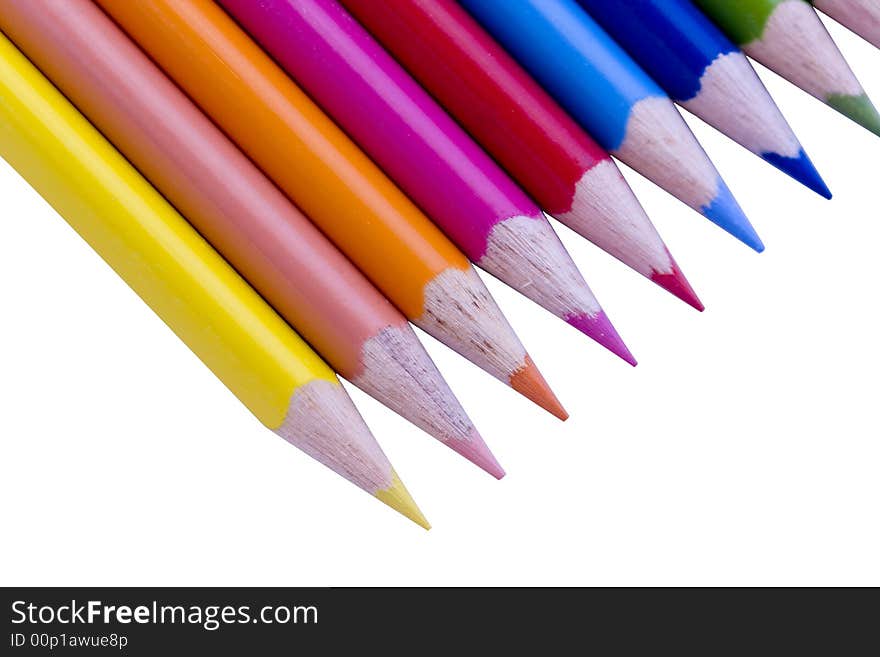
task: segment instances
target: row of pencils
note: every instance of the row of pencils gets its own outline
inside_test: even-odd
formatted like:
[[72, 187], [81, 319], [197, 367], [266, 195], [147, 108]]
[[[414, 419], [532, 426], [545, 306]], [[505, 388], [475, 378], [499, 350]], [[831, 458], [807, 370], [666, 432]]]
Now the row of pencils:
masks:
[[[0, 0], [0, 153], [53, 206], [266, 426], [334, 471], [419, 524], [427, 522], [338, 381], [340, 375], [498, 479], [505, 474], [411, 328], [416, 325], [560, 419], [568, 416], [472, 266], [476, 264], [630, 363], [636, 362], [547, 220], [548, 214], [699, 311], [702, 304], [610, 156], [627, 164], [758, 252], [764, 244], [673, 104], [679, 104], [820, 195], [832, 195], [745, 56], [749, 55], [878, 135], [880, 117], [810, 4], [802, 0], [112, 0]], [[816, 0], [813, 4], [880, 46], [880, 0]]]

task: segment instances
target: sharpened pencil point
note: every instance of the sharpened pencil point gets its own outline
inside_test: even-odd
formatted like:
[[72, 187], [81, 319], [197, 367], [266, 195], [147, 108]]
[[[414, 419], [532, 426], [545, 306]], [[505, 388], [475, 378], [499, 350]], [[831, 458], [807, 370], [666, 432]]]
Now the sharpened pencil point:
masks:
[[467, 440], [459, 439], [449, 440], [445, 444], [459, 454], [473, 463], [498, 480], [502, 479], [506, 475], [505, 471], [496, 459], [478, 432], [474, 429], [469, 436]]
[[669, 259], [672, 264], [672, 271], [669, 273], [652, 272], [651, 279], [655, 283], [700, 312], [704, 311], [705, 307], [699, 298], [671, 255], [669, 253]]
[[567, 322], [631, 365], [636, 366], [637, 362], [604, 312], [600, 310], [598, 314], [592, 316], [586, 315], [571, 316], [566, 318]]
[[530, 357], [526, 356], [524, 365], [510, 376], [509, 382], [512, 388], [563, 421], [567, 420], [569, 416]]
[[379, 500], [425, 529], [430, 530], [431, 526], [396, 473], [392, 468], [392, 483], [387, 489], [376, 491], [374, 494]]
[[880, 114], [866, 94], [856, 95], [832, 94], [826, 98], [827, 104], [876, 135], [880, 136]]
[[807, 154], [802, 149], [797, 157], [786, 157], [776, 153], [762, 153], [761, 158], [823, 197], [830, 200], [832, 195], [829, 189]]
[[764, 245], [725, 183], [719, 179], [717, 194], [710, 205], [702, 208], [702, 213], [717, 225], [759, 253], [764, 251]]

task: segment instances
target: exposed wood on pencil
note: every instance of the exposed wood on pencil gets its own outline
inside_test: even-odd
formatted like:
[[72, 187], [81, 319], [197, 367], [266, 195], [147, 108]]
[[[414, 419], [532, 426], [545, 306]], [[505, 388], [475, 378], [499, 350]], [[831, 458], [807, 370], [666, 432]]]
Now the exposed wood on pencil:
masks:
[[[713, 166], [671, 102], [666, 96], [655, 95], [639, 100], [632, 106], [626, 129], [626, 138], [614, 152], [623, 162], [640, 162], [640, 172], [665, 189], [676, 188], [678, 198], [704, 215], [736, 238], [759, 252], [764, 251], [764, 245], [752, 226], [742, 213], [736, 200]], [[647, 143], [657, 156], [645, 158], [642, 153]]]
[[313, 351], [77, 111], [4, 36], [0, 39], [0, 153], [68, 222], [247, 407], [265, 425], [342, 476], [426, 528], [427, 523], [329, 367]]
[[567, 414], [516, 336], [506, 329], [500, 311], [475, 271], [471, 268], [463, 270], [451, 269], [438, 275], [425, 288], [424, 314], [415, 320], [416, 324], [431, 334], [451, 322], [458, 323], [461, 328], [456, 334], [456, 341], [449, 345], [459, 353], [537, 404], [563, 420], [567, 418]]
[[390, 408], [407, 410], [405, 416], [430, 434], [498, 479], [504, 478], [505, 473], [425, 351], [408, 324], [398, 326], [389, 326], [364, 343], [361, 360], [363, 372], [350, 380]]
[[824, 13], [864, 38], [875, 46], [880, 48], [880, 0], [813, 0], [813, 4]]
[[364, 490], [373, 491], [373, 495], [425, 529], [430, 529], [430, 525], [365, 425], [354, 405], [339, 383], [321, 380], [299, 387], [294, 393], [284, 422], [275, 432], [329, 468], [339, 473]]

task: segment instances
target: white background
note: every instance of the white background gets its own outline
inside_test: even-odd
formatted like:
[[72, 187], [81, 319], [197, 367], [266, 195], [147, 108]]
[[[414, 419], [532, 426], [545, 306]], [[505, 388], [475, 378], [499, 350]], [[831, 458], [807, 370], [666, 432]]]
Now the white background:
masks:
[[[493, 279], [488, 282], [531, 353], [573, 416], [562, 425], [429, 338], [427, 346], [509, 474], [498, 483], [356, 390], [351, 394], [435, 528], [427, 533], [318, 465], [264, 428], [32, 190], [0, 161], [0, 536], [0, 584], [16, 585], [880, 585], [880, 441], [877, 421], [880, 317], [877, 312], [880, 140], [778, 78], [760, 72], [837, 197], [824, 201], [697, 121], [689, 120], [768, 245], [760, 257], [628, 170], [627, 176], [709, 309], [701, 316], [565, 229], [563, 238], [641, 365], [633, 370]], [[880, 53], [833, 23], [828, 25], [870, 93], [880, 103]]]

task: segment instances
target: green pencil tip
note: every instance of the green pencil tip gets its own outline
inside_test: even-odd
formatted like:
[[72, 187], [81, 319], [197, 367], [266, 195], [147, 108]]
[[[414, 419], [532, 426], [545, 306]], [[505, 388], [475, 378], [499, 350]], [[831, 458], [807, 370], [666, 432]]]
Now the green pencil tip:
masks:
[[854, 95], [832, 94], [826, 98], [827, 104], [876, 135], [880, 137], [880, 114], [866, 94]]

